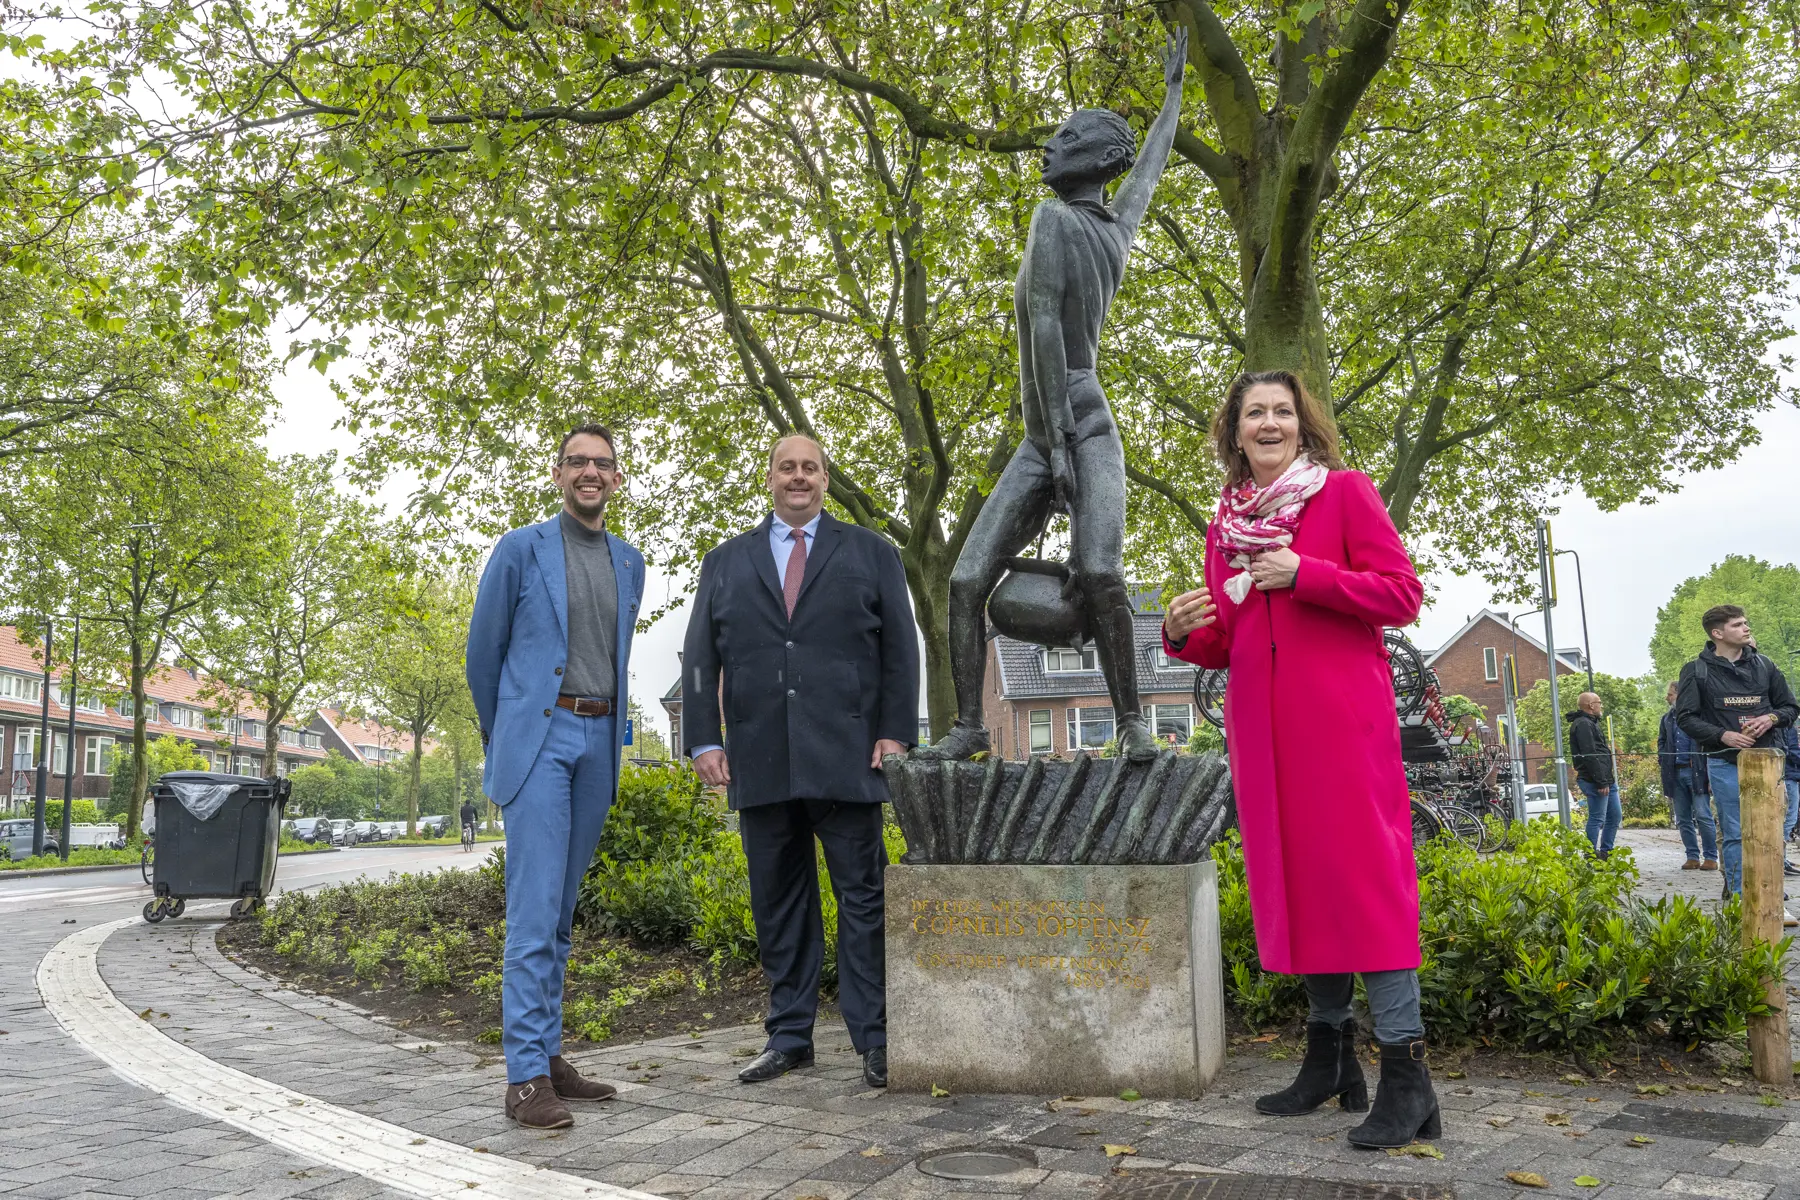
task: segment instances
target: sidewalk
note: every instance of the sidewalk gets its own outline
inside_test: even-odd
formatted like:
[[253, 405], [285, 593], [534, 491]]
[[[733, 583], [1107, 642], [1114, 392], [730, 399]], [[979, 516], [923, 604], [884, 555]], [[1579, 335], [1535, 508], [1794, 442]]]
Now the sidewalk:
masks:
[[[1484, 1198], [1536, 1193], [1504, 1181], [1507, 1172], [1537, 1172], [1554, 1195], [1752, 1200], [1800, 1196], [1800, 1125], [1788, 1121], [1795, 1104], [1766, 1108], [1745, 1088], [1641, 1097], [1627, 1086], [1438, 1078], [1445, 1128], [1439, 1159], [1354, 1151], [1342, 1138], [1354, 1119], [1333, 1109], [1286, 1121], [1257, 1116], [1251, 1099], [1288, 1083], [1296, 1063], [1236, 1053], [1211, 1091], [1199, 1100], [1125, 1102], [1112, 1098], [899, 1095], [868, 1091], [841, 1028], [820, 1028], [817, 1068], [752, 1088], [735, 1082], [735, 1069], [762, 1044], [755, 1026], [572, 1053], [582, 1069], [621, 1086], [621, 1097], [608, 1105], [578, 1107], [575, 1129], [550, 1134], [519, 1131], [501, 1115], [504, 1069], [492, 1047], [422, 1044], [347, 1005], [300, 995], [226, 961], [213, 944], [214, 924], [193, 919], [123, 926], [100, 945], [97, 966], [112, 995], [164, 1035], [218, 1063], [355, 1113], [510, 1161], [544, 1168], [545, 1195], [584, 1181], [665, 1197], [801, 1200], [883, 1200], [978, 1193], [1062, 1200], [1108, 1197], [1268, 1196], [1277, 1200], [1381, 1195], [1332, 1183], [1387, 1183], [1393, 1195]], [[85, 1195], [80, 1179], [117, 1179], [115, 1195], [380, 1196], [404, 1194], [362, 1177], [276, 1151], [250, 1135], [208, 1124], [122, 1082], [39, 1019], [23, 1062], [13, 1034], [0, 1038], [9, 1095], [0, 1106], [0, 1197]], [[933, 1150], [984, 1145], [1023, 1148], [1037, 1166], [992, 1181], [954, 1182], [923, 1175], [916, 1161]], [[1628, 833], [1645, 869], [1645, 890], [1691, 888], [1672, 830]], [[31, 971], [43, 945], [0, 955], [9, 983]], [[1715, 1116], [1679, 1135], [1631, 1114], [1665, 1122], [1664, 1109]], [[58, 1146], [54, 1171], [19, 1149], [23, 1140]], [[78, 1120], [92, 1133], [78, 1144], [66, 1141]], [[114, 1173], [67, 1165], [86, 1156]], [[1109, 1159], [1105, 1144], [1136, 1151]], [[1283, 1177], [1266, 1190], [1255, 1176]]]

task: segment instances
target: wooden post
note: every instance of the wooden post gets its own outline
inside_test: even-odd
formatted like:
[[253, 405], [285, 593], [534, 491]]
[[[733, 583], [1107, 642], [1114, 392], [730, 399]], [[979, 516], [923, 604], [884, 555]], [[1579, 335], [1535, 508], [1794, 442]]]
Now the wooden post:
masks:
[[[1741, 750], [1738, 756], [1743, 863], [1742, 938], [1746, 947], [1760, 942], [1778, 946], [1783, 937], [1783, 837], [1786, 805], [1783, 750], [1766, 748]], [[1773, 1011], [1767, 1015], [1749, 1017], [1748, 1034], [1754, 1076], [1762, 1083], [1787, 1087], [1793, 1082], [1785, 980], [1778, 977], [1764, 980], [1766, 1002]]]

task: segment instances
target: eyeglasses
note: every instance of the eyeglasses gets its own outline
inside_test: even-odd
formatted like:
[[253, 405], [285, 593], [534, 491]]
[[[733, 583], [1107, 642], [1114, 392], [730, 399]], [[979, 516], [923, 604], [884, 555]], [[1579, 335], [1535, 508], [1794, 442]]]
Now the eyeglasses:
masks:
[[560, 459], [560, 465], [578, 473], [584, 470], [591, 464], [602, 472], [609, 472], [615, 470], [618, 464], [614, 459], [606, 457], [592, 457], [584, 455], [567, 455]]

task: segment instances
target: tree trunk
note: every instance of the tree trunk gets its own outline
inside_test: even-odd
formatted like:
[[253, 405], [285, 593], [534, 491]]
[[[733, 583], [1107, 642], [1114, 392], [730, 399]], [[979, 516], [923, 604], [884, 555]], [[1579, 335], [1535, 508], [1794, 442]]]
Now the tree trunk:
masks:
[[426, 723], [421, 719], [415, 719], [411, 727], [414, 745], [408, 783], [408, 836], [415, 835], [419, 813], [419, 804], [422, 770], [422, 746]]
[[148, 699], [145, 692], [145, 671], [141, 646], [134, 640], [132, 646], [132, 659], [130, 685], [134, 703], [134, 713], [132, 729], [132, 780], [124, 834], [128, 842], [136, 838], [140, 832], [142, 811], [148, 787], [148, 773], [146, 728]]
[[902, 553], [917, 625], [924, 642], [924, 677], [929, 728], [933, 739], [944, 737], [956, 719], [957, 705], [950, 665], [948, 626], [949, 579], [951, 566], [945, 547], [938, 545], [919, 556]]
[[278, 778], [277, 760], [279, 741], [279, 722], [285, 714], [278, 716], [275, 704], [272, 698], [265, 698], [265, 728], [264, 739], [265, 761], [264, 765], [265, 773], [264, 778], [272, 781]]

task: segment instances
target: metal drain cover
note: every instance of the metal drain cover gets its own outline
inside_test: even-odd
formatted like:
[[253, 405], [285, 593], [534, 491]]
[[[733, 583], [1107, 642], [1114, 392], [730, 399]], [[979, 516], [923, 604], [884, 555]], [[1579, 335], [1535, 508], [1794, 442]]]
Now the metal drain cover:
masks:
[[1155, 1178], [1120, 1183], [1102, 1193], [1103, 1200], [1454, 1200], [1454, 1190], [1439, 1185], [1342, 1182], [1299, 1177], [1239, 1174], [1173, 1178], [1159, 1171]]
[[1008, 1146], [950, 1149], [936, 1152], [920, 1159], [916, 1165], [921, 1172], [934, 1177], [955, 1180], [980, 1180], [998, 1177], [1037, 1167], [1035, 1155], [1025, 1148]]
[[1727, 1142], [1756, 1147], [1762, 1146], [1785, 1126], [1786, 1122], [1781, 1120], [1633, 1102], [1625, 1105], [1619, 1113], [1600, 1124], [1598, 1128], [1693, 1139], [1718, 1143]]

